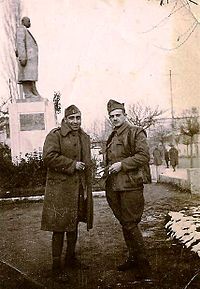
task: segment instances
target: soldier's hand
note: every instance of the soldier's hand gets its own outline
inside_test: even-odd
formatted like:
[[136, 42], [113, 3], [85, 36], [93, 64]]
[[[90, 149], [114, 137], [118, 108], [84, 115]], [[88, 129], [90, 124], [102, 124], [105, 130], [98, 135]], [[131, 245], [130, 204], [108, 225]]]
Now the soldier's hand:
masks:
[[25, 59], [21, 60], [23, 59], [19, 60], [19, 61], [21, 65], [22, 66], [26, 66], [27, 62], [27, 60]]
[[83, 162], [76, 162], [76, 170], [79, 170], [80, 171], [85, 169], [85, 163]]
[[117, 173], [121, 170], [122, 166], [121, 162], [117, 162], [113, 164], [109, 167], [109, 170], [108, 170], [110, 174], [115, 173]]

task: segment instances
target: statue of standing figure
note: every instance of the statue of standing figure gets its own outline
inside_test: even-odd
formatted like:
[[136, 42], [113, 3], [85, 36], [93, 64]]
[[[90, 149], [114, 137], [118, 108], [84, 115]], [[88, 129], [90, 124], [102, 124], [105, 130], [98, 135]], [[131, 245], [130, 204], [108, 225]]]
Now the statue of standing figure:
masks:
[[16, 56], [18, 59], [18, 65], [19, 69], [18, 74], [18, 84], [22, 84], [24, 93], [25, 99], [36, 98], [41, 98], [37, 90], [35, 82], [38, 80], [38, 47], [37, 43], [35, 39], [28, 29], [31, 25], [30, 19], [27, 17], [23, 17], [21, 21], [21, 25], [17, 28], [16, 47]]

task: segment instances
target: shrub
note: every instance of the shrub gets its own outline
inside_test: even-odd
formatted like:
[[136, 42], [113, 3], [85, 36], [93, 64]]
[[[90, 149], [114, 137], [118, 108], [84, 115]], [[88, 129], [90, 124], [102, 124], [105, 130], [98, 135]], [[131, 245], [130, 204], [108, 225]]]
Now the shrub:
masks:
[[0, 187], [3, 192], [10, 191], [12, 195], [20, 194], [23, 189], [27, 191], [33, 191], [37, 188], [44, 188], [46, 179], [46, 169], [43, 162], [41, 154], [35, 152], [32, 154], [26, 154], [25, 158], [21, 158], [19, 163], [17, 164], [12, 163], [10, 149], [5, 145], [0, 145], [0, 159], [1, 163], [0, 172]]

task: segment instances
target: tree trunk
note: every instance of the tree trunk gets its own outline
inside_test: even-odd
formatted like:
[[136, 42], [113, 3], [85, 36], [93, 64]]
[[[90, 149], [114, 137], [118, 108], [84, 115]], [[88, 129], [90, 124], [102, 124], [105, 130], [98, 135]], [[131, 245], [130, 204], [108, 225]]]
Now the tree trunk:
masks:
[[188, 143], [187, 146], [187, 157], [189, 157], [189, 152]]
[[190, 149], [190, 168], [193, 168], [193, 136], [191, 136]]

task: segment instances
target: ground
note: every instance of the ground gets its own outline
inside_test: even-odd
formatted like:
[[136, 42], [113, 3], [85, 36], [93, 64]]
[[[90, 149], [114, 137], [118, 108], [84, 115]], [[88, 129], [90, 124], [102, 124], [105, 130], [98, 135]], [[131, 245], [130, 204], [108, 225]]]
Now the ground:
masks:
[[[70, 280], [70, 284], [60, 284], [53, 281], [50, 274], [51, 264], [51, 233], [41, 231], [40, 226], [42, 203], [23, 203], [7, 204], [1, 205], [1, 233], [0, 237], [1, 255], [1, 260], [10, 264], [24, 273], [32, 279], [49, 288], [98, 289], [116, 289], [120, 288], [127, 289], [131, 288], [176, 289], [196, 289], [200, 288], [200, 279], [199, 274], [192, 282], [192, 279], [198, 271], [200, 266], [200, 258], [189, 250], [184, 248], [175, 241], [169, 238], [164, 227], [168, 211], [178, 211], [186, 207], [195, 206], [199, 203], [200, 197], [189, 193], [179, 191], [179, 190], [168, 185], [154, 183], [145, 186], [145, 196], [146, 204], [141, 224], [141, 228], [143, 233], [148, 255], [153, 271], [153, 276], [155, 280], [154, 284], [141, 283], [139, 284], [134, 282], [134, 272], [120, 273], [116, 270], [116, 266], [125, 260], [127, 254], [125, 245], [123, 241], [120, 226], [114, 217], [104, 197], [94, 197], [94, 228], [88, 232], [87, 231], [84, 223], [79, 226], [79, 237], [77, 249], [77, 257], [83, 262], [89, 266], [89, 270], [72, 270], [69, 272]], [[19, 288], [16, 280], [16, 287], [9, 286], [9, 272], [4, 273], [0, 272], [1, 277], [0, 288], [5, 289]], [[19, 287], [29, 289], [32, 287], [23, 285], [25, 287]], [[11, 279], [17, 278], [13, 274]]]

